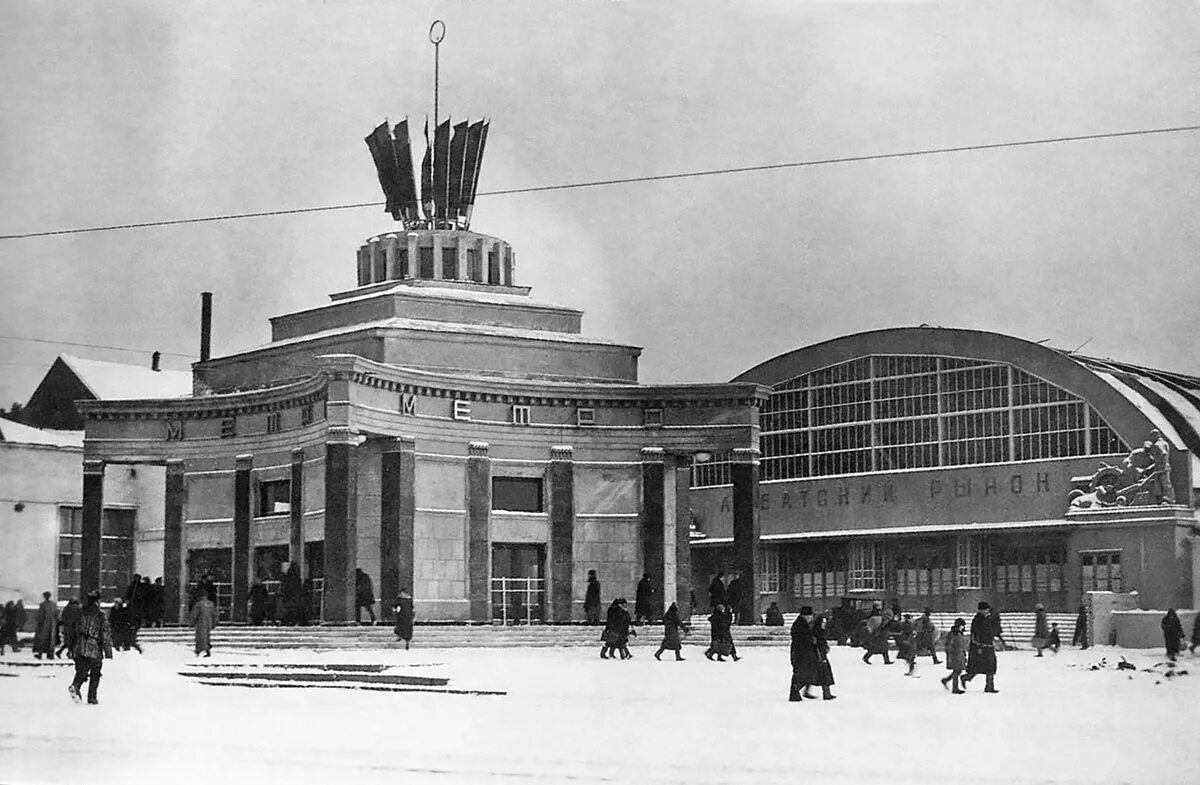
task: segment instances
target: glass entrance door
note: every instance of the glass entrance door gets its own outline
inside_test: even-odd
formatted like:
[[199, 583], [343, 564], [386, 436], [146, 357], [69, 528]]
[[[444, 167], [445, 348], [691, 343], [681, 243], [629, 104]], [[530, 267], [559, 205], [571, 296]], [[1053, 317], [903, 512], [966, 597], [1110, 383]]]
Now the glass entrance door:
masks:
[[493, 619], [505, 624], [512, 623], [530, 623], [544, 621], [545, 590], [544, 581], [544, 546], [539, 544], [516, 544], [494, 543], [492, 547], [492, 597]]

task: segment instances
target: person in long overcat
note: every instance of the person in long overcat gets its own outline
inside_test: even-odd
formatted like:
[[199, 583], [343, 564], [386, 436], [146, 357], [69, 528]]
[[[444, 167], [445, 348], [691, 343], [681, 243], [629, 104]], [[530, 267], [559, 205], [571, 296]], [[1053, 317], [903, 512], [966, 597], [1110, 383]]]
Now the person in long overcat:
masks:
[[663, 617], [664, 633], [662, 643], [654, 655], [656, 660], [660, 660], [664, 651], [669, 650], [674, 652], [676, 661], [683, 661], [684, 659], [681, 654], [682, 644], [682, 634], [688, 627], [682, 620], [676, 603], [671, 603]]
[[406, 651], [410, 648], [410, 644], [413, 637], [413, 632], [415, 613], [412, 595], [406, 590], [401, 589], [393, 607], [395, 618], [394, 632], [397, 637], [397, 642], [404, 641]]
[[954, 694], [960, 694], [964, 692], [960, 684], [960, 680], [967, 664], [967, 640], [964, 633], [966, 622], [961, 617], [956, 619], [947, 635], [945, 646], [946, 661], [946, 668], [950, 671], [949, 675], [940, 680], [943, 687], [951, 689]]
[[43, 600], [38, 608], [35, 623], [35, 633], [33, 648], [35, 658], [41, 659], [44, 653], [47, 659], [54, 659], [55, 646], [58, 620], [57, 604], [51, 599], [51, 593], [47, 591], [43, 593]]

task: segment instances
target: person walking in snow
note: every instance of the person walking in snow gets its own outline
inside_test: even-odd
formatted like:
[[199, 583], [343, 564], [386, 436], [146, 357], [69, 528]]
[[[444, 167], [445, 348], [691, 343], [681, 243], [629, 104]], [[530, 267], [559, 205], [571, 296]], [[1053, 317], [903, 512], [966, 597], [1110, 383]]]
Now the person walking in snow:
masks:
[[831, 688], [835, 682], [831, 665], [828, 658], [830, 647], [828, 641], [830, 636], [829, 627], [830, 623], [826, 615], [816, 616], [811, 626], [818, 659], [818, 683], [822, 688], [823, 700], [831, 700], [837, 697], [831, 693]]
[[813, 699], [817, 697], [809, 693], [809, 689], [820, 681], [819, 662], [816, 641], [812, 631], [813, 611], [810, 606], [802, 606], [791, 628], [791, 637], [790, 656], [792, 671], [789, 693], [789, 702], [799, 702], [804, 698]]
[[374, 625], [377, 621], [373, 607], [375, 600], [371, 578], [360, 568], [356, 568], [356, 606], [355, 611], [356, 623], [361, 623], [361, 609], [366, 608], [370, 616], [370, 624]]
[[1175, 661], [1181, 649], [1185, 638], [1181, 623], [1175, 610], [1171, 608], [1167, 612], [1161, 622], [1165, 643], [1167, 657], [1171, 662]]
[[681, 640], [682, 632], [688, 628], [681, 619], [677, 604], [672, 602], [663, 617], [664, 636], [659, 648], [654, 655], [655, 659], [661, 661], [661, 654], [668, 649], [674, 652], [676, 661], [683, 661], [681, 654], [682, 645]]
[[710, 583], [708, 590], [710, 605], [710, 611], [720, 605], [726, 604], [726, 587], [724, 581], [724, 573], [720, 570]]
[[634, 623], [639, 623], [652, 621], [652, 597], [654, 593], [654, 589], [650, 573], [645, 573], [636, 586]]
[[615, 654], [619, 654], [621, 659], [627, 659], [633, 656], [628, 651], [628, 640], [630, 635], [637, 635], [631, 626], [631, 617], [626, 609], [627, 601], [623, 598], [615, 598], [607, 611], [605, 628], [602, 634], [603, 644], [600, 655], [602, 659], [611, 659]]
[[740, 573], [735, 573], [726, 590], [726, 607], [732, 624], [740, 624], [745, 621], [741, 618], [742, 610], [741, 606], [743, 594], [742, 582]]
[[1086, 605], [1080, 604], [1073, 635], [1072, 645], [1078, 645], [1082, 649], [1088, 649], [1087, 630], [1087, 618]]
[[997, 669], [996, 652], [994, 640], [994, 626], [990, 618], [990, 605], [986, 602], [979, 602], [978, 611], [971, 624], [966, 673], [962, 680], [964, 686], [977, 675], [984, 674], [986, 681], [984, 693], [997, 693], [994, 683], [994, 677]]
[[1049, 629], [1047, 615], [1043, 605], [1039, 603], [1035, 607], [1035, 628], [1033, 638], [1031, 642], [1037, 652], [1036, 657], [1043, 657], [1043, 649], [1047, 647], [1049, 643], [1050, 630]]
[[863, 642], [865, 653], [862, 658], [866, 664], [870, 664], [871, 657], [877, 654], [882, 654], [885, 665], [890, 663], [888, 644], [891, 621], [890, 611], [886, 615], [876, 606], [864, 623], [865, 631]]
[[413, 636], [413, 630], [415, 614], [412, 595], [406, 590], [401, 589], [394, 605], [395, 621], [394, 632], [397, 637], [397, 641], [404, 641], [406, 650], [410, 649], [410, 643]]
[[596, 574], [596, 569], [588, 570], [587, 585], [584, 603], [584, 610], [587, 623], [593, 625], [598, 624], [600, 620], [601, 598], [601, 585]]
[[1047, 646], [1053, 653], [1057, 654], [1061, 645], [1061, 641], [1060, 634], [1057, 622], [1052, 622], [1051, 627], [1047, 641]]
[[898, 653], [898, 659], [906, 661], [909, 665], [905, 675], [912, 676], [915, 671], [916, 648], [915, 629], [911, 614], [905, 614], [899, 625], [899, 629], [896, 637]]
[[710, 646], [705, 652], [706, 658], [723, 662], [726, 655], [731, 656], [734, 661], [739, 660], [731, 631], [732, 618], [729, 611], [725, 605], [717, 605], [709, 617], [710, 627]]
[[47, 659], [54, 659], [54, 654], [56, 639], [58, 616], [56, 603], [51, 599], [51, 593], [47, 590], [43, 595], [43, 600], [38, 609], [35, 624], [35, 634], [33, 648], [35, 658], [40, 660], [44, 653]]
[[922, 615], [915, 623], [916, 655], [927, 654], [931, 656], [934, 664], [940, 664], [936, 650], [936, 645], [938, 634], [937, 628], [931, 618], [932, 609], [926, 606]]
[[78, 599], [72, 598], [63, 609], [59, 625], [61, 642], [55, 653], [59, 658], [72, 650], [74, 640], [75, 626], [82, 612], [82, 605]]
[[193, 605], [189, 618], [190, 624], [195, 628], [194, 647], [196, 655], [211, 656], [211, 633], [219, 621], [215, 604], [207, 595], [201, 594], [197, 602]]
[[955, 620], [947, 636], [945, 646], [946, 660], [946, 668], [951, 671], [948, 676], [940, 680], [943, 687], [950, 689], [948, 682], [952, 682], [954, 694], [961, 694], [965, 691], [960, 687], [960, 681], [967, 664], [967, 641], [964, 633], [965, 625], [965, 620], [960, 617]]
[[71, 635], [72, 643], [72, 655], [75, 665], [75, 677], [68, 690], [73, 701], [78, 704], [82, 701], [80, 690], [84, 682], [88, 681], [87, 704], [98, 704], [98, 685], [101, 678], [103, 659], [112, 658], [112, 635], [109, 623], [99, 604], [101, 594], [98, 589], [87, 593], [86, 603], [74, 625]]

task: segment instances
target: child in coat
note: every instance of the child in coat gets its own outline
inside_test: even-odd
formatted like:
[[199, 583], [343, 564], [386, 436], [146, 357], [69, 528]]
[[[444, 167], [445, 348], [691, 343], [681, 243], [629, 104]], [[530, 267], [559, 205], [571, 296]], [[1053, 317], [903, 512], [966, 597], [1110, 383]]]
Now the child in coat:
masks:
[[957, 695], [965, 692], [961, 686], [960, 680], [966, 667], [967, 655], [967, 639], [964, 631], [966, 623], [964, 619], [960, 617], [955, 620], [947, 636], [945, 647], [947, 669], [951, 671], [950, 675], [940, 680], [943, 686], [950, 690], [949, 682], [953, 684], [952, 692]]

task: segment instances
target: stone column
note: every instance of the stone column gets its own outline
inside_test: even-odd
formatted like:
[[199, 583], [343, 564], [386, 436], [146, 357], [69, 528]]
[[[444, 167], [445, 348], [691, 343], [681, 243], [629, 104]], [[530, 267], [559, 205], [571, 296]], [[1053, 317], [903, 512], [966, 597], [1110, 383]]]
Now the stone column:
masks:
[[397, 239], [394, 235], [386, 238], [384, 242], [384, 249], [386, 257], [385, 262], [385, 280], [394, 280], [396, 277], [396, 271], [397, 265], [396, 261]]
[[377, 283], [381, 280], [376, 274], [378, 267], [378, 262], [381, 256], [381, 244], [380, 240], [377, 236], [369, 241], [369, 256], [370, 262], [369, 283]]
[[289, 563], [295, 563], [302, 577], [307, 574], [304, 550], [304, 470], [304, 450], [295, 448], [292, 453], [289, 504]]
[[665, 568], [664, 547], [664, 505], [665, 455], [662, 448], [650, 447], [641, 449], [642, 468], [641, 486], [640, 524], [643, 556], [643, 573], [649, 573], [654, 590], [651, 600], [651, 618], [660, 618], [663, 612], [664, 572]]
[[82, 600], [90, 591], [102, 589], [102, 543], [104, 462], [99, 460], [83, 460], [83, 493], [80, 592]]
[[491, 472], [487, 442], [471, 442], [468, 449], [467, 472], [467, 549], [468, 553], [467, 576], [467, 588], [471, 620], [476, 621], [488, 621], [491, 617], [490, 511], [491, 505]]
[[407, 245], [408, 251], [407, 256], [408, 268], [407, 273], [409, 278], [419, 278], [419, 264], [418, 237], [415, 232], [410, 232], [407, 236]]
[[324, 584], [324, 621], [349, 622], [354, 619], [356, 582], [355, 575], [357, 545], [356, 528], [356, 459], [353, 435], [347, 426], [332, 426], [328, 429], [325, 463], [325, 509], [324, 532], [325, 573]]
[[685, 619], [694, 612], [691, 599], [692, 579], [691, 565], [690, 534], [691, 516], [690, 499], [691, 468], [689, 459], [680, 458], [675, 468], [676, 525], [675, 530], [676, 593], [674, 600], [678, 605], [681, 615]]
[[551, 583], [549, 601], [552, 620], [556, 622], [569, 622], [573, 619], [574, 553], [574, 472], [573, 449], [569, 446], [555, 446], [550, 449], [551, 461], [549, 475], [550, 495], [550, 569]]
[[183, 460], [170, 460], [166, 462], [165, 481], [164, 544], [163, 569], [163, 595], [162, 599], [163, 619], [164, 623], [179, 623], [181, 614], [183, 578], [183, 532], [186, 503], [186, 482]]
[[231, 617], [233, 621], [246, 621], [249, 584], [251, 504], [251, 476], [253, 455], [238, 455], [236, 459], [234, 485], [233, 545], [232, 564], [232, 610]]
[[435, 232], [430, 234], [433, 242], [433, 280], [443, 280], [442, 259], [442, 235]]
[[761, 523], [756, 505], [759, 477], [758, 450], [750, 448], [733, 449], [731, 470], [732, 478], [733, 550], [732, 554], [734, 569], [741, 574], [742, 595], [738, 615], [741, 624], [758, 624], [758, 590], [756, 571], [758, 561]]
[[383, 619], [393, 618], [392, 604], [402, 588], [412, 593], [413, 583], [415, 505], [415, 441], [410, 437], [401, 437], [382, 451], [381, 464], [380, 594]]

